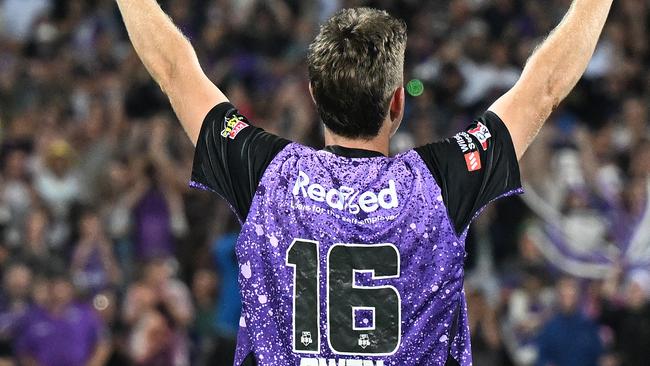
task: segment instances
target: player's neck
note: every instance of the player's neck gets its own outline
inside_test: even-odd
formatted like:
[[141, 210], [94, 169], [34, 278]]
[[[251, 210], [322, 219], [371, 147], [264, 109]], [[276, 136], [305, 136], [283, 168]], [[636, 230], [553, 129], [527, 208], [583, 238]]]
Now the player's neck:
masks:
[[387, 157], [389, 154], [390, 146], [389, 137], [382, 133], [376, 137], [370, 140], [364, 139], [352, 139], [336, 135], [327, 129], [325, 129], [324, 137], [325, 137], [325, 146], [339, 146], [352, 149], [359, 149], [373, 151], [381, 153]]

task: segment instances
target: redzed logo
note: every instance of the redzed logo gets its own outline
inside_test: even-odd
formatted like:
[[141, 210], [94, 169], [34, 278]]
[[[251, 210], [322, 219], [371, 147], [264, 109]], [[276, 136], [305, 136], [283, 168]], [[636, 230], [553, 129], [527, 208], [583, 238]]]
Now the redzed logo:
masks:
[[480, 156], [479, 152], [475, 151], [464, 155], [465, 157], [466, 164], [469, 172], [472, 172], [480, 170], [482, 168]]

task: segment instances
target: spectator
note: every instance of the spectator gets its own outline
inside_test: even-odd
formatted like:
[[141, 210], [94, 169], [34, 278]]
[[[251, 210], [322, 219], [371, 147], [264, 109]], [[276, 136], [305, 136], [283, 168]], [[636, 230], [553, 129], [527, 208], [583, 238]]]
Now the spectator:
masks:
[[131, 329], [130, 342], [130, 357], [136, 364], [143, 365], [151, 364], [181, 366], [189, 364], [189, 341], [187, 332], [194, 315], [189, 290], [183, 283], [174, 277], [174, 271], [169, 260], [165, 258], [156, 258], [145, 264], [142, 279], [129, 287], [124, 306], [124, 321]]
[[[614, 330], [614, 349], [623, 366], [638, 366], [647, 364], [650, 357], [650, 275], [644, 271], [636, 271], [631, 274], [625, 286], [622, 298], [618, 299], [614, 292], [604, 300], [603, 309], [600, 320]], [[606, 294], [611, 291], [605, 291]]]
[[79, 178], [74, 170], [74, 150], [66, 140], [56, 139], [45, 148], [45, 154], [34, 172], [34, 186], [51, 215], [51, 244], [54, 249], [62, 251], [65, 243], [71, 236], [71, 224], [68, 220], [72, 206], [80, 201], [81, 187]]
[[51, 240], [50, 242], [52, 232], [49, 215], [44, 208], [36, 208], [29, 213], [25, 227], [24, 242], [21, 248], [21, 255], [29, 264], [35, 268], [47, 268], [47, 265], [53, 261], [58, 262], [57, 258], [53, 259], [50, 255], [53, 254]]
[[553, 301], [553, 295], [552, 290], [545, 287], [544, 280], [540, 275], [544, 272], [540, 269], [535, 267], [526, 267], [523, 277], [523, 286], [515, 289], [510, 296], [506, 321], [505, 328], [511, 343], [513, 358], [515, 358], [519, 364], [524, 364], [528, 365], [534, 363], [537, 357], [537, 350], [535, 346], [535, 341], [542, 327], [550, 315]]
[[21, 363], [26, 365], [61, 366], [104, 365], [110, 346], [103, 326], [94, 309], [86, 303], [78, 303], [74, 301], [74, 288], [72, 282], [64, 275], [54, 275], [47, 280], [47, 302], [45, 307], [36, 306], [27, 312], [21, 325], [21, 329], [16, 340], [16, 353]]
[[2, 199], [7, 205], [10, 215], [10, 222], [6, 223], [8, 227], [4, 237], [11, 246], [18, 246], [22, 238], [20, 232], [24, 226], [26, 218], [32, 208], [32, 195], [27, 164], [29, 153], [25, 148], [10, 147], [5, 156], [4, 163], [4, 168], [2, 174], [4, 178], [3, 187], [0, 191], [2, 195]]
[[74, 281], [78, 288], [82, 290], [93, 294], [118, 284], [120, 280], [120, 271], [113, 252], [112, 244], [105, 235], [100, 218], [96, 212], [92, 210], [87, 210], [82, 216], [80, 220], [80, 238], [74, 250], [71, 265], [71, 269]]
[[19, 334], [20, 326], [20, 321], [29, 308], [29, 304], [32, 281], [32, 272], [30, 268], [21, 262], [8, 265], [4, 271], [2, 292], [0, 290], [0, 359], [10, 363], [14, 355], [13, 346], [13, 339]]
[[488, 302], [484, 294], [479, 290], [471, 289], [468, 294], [469, 323], [473, 333], [471, 338], [472, 346], [473, 359], [476, 364], [490, 366], [505, 365], [503, 358], [506, 352], [503, 347], [501, 333], [498, 324], [496, 311]]
[[[138, 179], [142, 181], [142, 185], [137, 188], [136, 194], [140, 195], [138, 201], [133, 209], [136, 238], [136, 259], [147, 260], [155, 257], [170, 256], [175, 253], [175, 239], [187, 232], [187, 224], [184, 212], [182, 212], [182, 198], [178, 189], [179, 181], [183, 177], [178, 175], [174, 167], [177, 163], [169, 154], [167, 145], [169, 138], [167, 122], [163, 117], [156, 117], [151, 122], [151, 138], [148, 144], [148, 159], [142, 161], [141, 175]], [[181, 185], [187, 187], [186, 180]]]
[[55, 140], [47, 147], [46, 154], [39, 169], [35, 171], [35, 187], [56, 218], [63, 219], [68, 215], [71, 204], [75, 202], [79, 197], [81, 187], [80, 187], [78, 179], [73, 170], [73, 166], [74, 152], [71, 146], [64, 140]]
[[35, 24], [38, 17], [45, 15], [47, 10], [52, 7], [52, 2], [48, 0], [4, 0], [1, 4], [0, 13], [3, 16], [0, 22], [3, 26], [3, 35], [11, 40], [19, 42], [25, 41], [32, 31], [32, 26]]
[[215, 321], [213, 325], [216, 336], [215, 345], [211, 356], [212, 364], [217, 360], [224, 360], [231, 363], [234, 361], [237, 332], [241, 321], [241, 302], [239, 298], [228, 296], [229, 293], [239, 293], [239, 285], [238, 278], [240, 271], [236, 258], [235, 248], [238, 236], [237, 229], [238, 225], [234, 217], [231, 217], [225, 229], [225, 233], [213, 243], [212, 252], [214, 260], [220, 280], [219, 290], [217, 300], [215, 307]]
[[197, 347], [195, 358], [204, 362], [212, 349], [215, 332], [215, 318], [217, 313], [215, 305], [216, 293], [218, 279], [214, 271], [206, 269], [200, 269], [194, 275], [192, 283], [192, 293], [196, 310], [196, 314], [192, 328], [193, 341]]
[[539, 349], [539, 358], [537, 362], [538, 366], [598, 366], [603, 349], [596, 324], [581, 313], [579, 309], [580, 292], [577, 280], [566, 277], [559, 280], [556, 290], [558, 313], [543, 326], [537, 341]]
[[238, 329], [241, 309], [241, 304], [239, 299], [227, 296], [227, 294], [232, 293], [239, 292], [238, 276], [240, 271], [236, 258], [235, 248], [238, 236], [238, 225], [233, 217], [226, 228], [226, 233], [216, 240], [213, 247], [213, 254], [215, 262], [221, 282], [217, 305], [217, 316], [215, 324], [216, 332], [222, 336], [228, 338], [234, 338]]

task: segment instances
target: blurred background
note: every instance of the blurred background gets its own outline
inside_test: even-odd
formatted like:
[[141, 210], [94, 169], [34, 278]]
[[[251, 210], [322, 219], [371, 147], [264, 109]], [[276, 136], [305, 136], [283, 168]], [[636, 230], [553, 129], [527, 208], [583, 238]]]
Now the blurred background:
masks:
[[[163, 96], [132, 51], [113, 0], [0, 0], [0, 365], [231, 365], [240, 310], [234, 249], [239, 227], [223, 200], [188, 188], [193, 150]], [[650, 92], [650, 1], [619, 0], [585, 77], [549, 122], [521, 165], [528, 195], [491, 205], [472, 226], [467, 246], [467, 290], [475, 365], [609, 366], [648, 365], [650, 358], [650, 182], [650, 134], [648, 111]], [[393, 142], [395, 152], [451, 136], [469, 123], [515, 82], [524, 63], [540, 40], [558, 23], [570, 4], [569, 0], [346, 1], [342, 0], [161, 0], [173, 20], [193, 42], [207, 74], [254, 123], [277, 134], [316, 147], [322, 147], [321, 129], [309, 96], [305, 58], [307, 47], [322, 21], [342, 7], [368, 5], [386, 9], [409, 23], [406, 80], [419, 79], [426, 85], [422, 96], [409, 98], [404, 126]]]

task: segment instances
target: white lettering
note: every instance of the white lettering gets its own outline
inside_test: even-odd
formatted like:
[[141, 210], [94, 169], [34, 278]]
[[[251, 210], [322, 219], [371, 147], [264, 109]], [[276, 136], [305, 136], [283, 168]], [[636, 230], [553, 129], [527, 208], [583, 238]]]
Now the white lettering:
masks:
[[[382, 190], [379, 194], [378, 200], [381, 207], [387, 209], [395, 208], [399, 205], [396, 188], [394, 180], [389, 180], [389, 188]], [[391, 199], [388, 201], [385, 199], [387, 198]]]
[[326, 197], [326, 192], [324, 187], [318, 184], [314, 184], [310, 186], [309, 187], [307, 191], [308, 196], [313, 200], [317, 202], [324, 202]]
[[375, 211], [379, 208], [377, 196], [374, 193], [370, 192], [364, 192], [359, 198], [359, 205], [362, 210], [369, 213]]
[[462, 152], [465, 153], [476, 150], [476, 145], [473, 141], [470, 135], [466, 132], [457, 133], [454, 137]]
[[338, 359], [310, 358], [301, 358], [299, 366], [384, 366], [384, 361], [382, 360], [375, 361], [369, 360]]
[[335, 189], [331, 189], [327, 194], [326, 201], [329, 206], [336, 209], [343, 210], [344, 208], [344, 200], [343, 195], [339, 191]]
[[469, 151], [469, 148], [466, 143], [462, 136], [459, 134], [458, 134], [453, 137], [456, 139], [457, 143], [461, 149], [462, 152], [465, 153]]
[[[332, 359], [327, 360], [325, 359], [319, 359], [319, 366], [337, 366], [336, 360]], [[338, 366], [345, 366], [345, 361], [344, 359], [340, 359], [338, 362]]]
[[292, 191], [293, 195], [311, 199], [316, 202], [324, 202], [331, 208], [356, 214], [362, 211], [369, 213], [377, 211], [379, 208], [388, 209], [398, 208], [399, 202], [395, 181], [391, 180], [388, 183], [388, 188], [383, 189], [377, 194], [371, 191], [361, 192], [355, 190], [354, 188], [343, 186], [339, 188], [328, 189], [317, 183], [312, 183], [310, 177], [305, 173], [300, 171]]
[[297, 196], [300, 191], [304, 197], [307, 197], [307, 193], [305, 187], [309, 184], [310, 180], [309, 176], [303, 172], [299, 171], [299, 176], [293, 189], [293, 196]]

